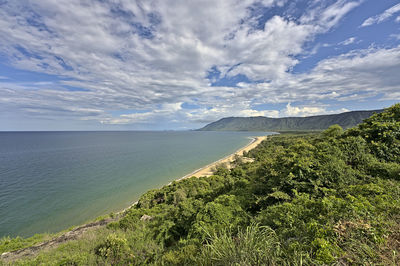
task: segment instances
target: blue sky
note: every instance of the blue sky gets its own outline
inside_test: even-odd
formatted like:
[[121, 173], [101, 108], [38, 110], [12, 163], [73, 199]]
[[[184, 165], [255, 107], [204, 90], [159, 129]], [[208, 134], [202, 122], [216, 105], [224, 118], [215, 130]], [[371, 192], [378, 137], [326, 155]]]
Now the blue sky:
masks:
[[135, 130], [194, 129], [226, 116], [267, 116], [272, 117], [303, 116], [338, 113], [353, 110], [369, 110], [387, 107], [400, 101], [400, 2], [391, 0], [293, 0], [232, 0], [218, 1], [150, 0], [146, 1], [116, 0], [89, 1], [69, 0], [14, 1], [0, 0], [0, 103], [0, 130]]

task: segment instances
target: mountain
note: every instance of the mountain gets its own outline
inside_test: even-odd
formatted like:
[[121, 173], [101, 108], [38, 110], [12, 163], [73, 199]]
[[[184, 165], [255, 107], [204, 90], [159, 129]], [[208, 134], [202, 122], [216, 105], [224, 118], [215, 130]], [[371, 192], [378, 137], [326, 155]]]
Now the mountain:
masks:
[[272, 118], [259, 116], [260, 117], [227, 117], [211, 123], [198, 130], [201, 131], [283, 131], [306, 130], [321, 130], [326, 129], [333, 124], [337, 124], [344, 128], [344, 129], [352, 127], [358, 124], [375, 113], [380, 113], [385, 110], [371, 110], [369, 111], [352, 111], [338, 114], [303, 117]]

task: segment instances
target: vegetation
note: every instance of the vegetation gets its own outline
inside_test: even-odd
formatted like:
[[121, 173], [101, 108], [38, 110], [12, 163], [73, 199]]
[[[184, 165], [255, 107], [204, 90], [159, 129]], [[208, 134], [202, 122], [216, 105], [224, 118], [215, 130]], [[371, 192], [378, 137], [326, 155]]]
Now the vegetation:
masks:
[[356, 265], [375, 264], [400, 266], [400, 103], [372, 116], [356, 127], [345, 131], [336, 124], [320, 134], [284, 135], [273, 136], [245, 155], [254, 158], [254, 162], [237, 162], [234, 169], [218, 168], [213, 176], [200, 178], [189, 178], [146, 193], [141, 197], [137, 205], [128, 210], [124, 217], [104, 228], [88, 233], [78, 240], [68, 242], [54, 249], [43, 251], [35, 258], [16, 260], [13, 264], [31, 265], [44, 264], [75, 265], [93, 264], [136, 265], [150, 264], [157, 265], [328, 265], [333, 264]]
[[337, 124], [344, 128], [348, 128], [353, 127], [361, 122], [375, 113], [379, 113], [384, 110], [374, 110], [372, 111], [355, 111], [338, 114], [313, 116], [307, 117], [292, 117], [280, 118], [256, 117], [232, 117], [224, 118], [209, 124], [198, 130], [203, 131], [276, 131], [280, 132], [285, 131], [297, 131], [324, 130], [333, 124]]

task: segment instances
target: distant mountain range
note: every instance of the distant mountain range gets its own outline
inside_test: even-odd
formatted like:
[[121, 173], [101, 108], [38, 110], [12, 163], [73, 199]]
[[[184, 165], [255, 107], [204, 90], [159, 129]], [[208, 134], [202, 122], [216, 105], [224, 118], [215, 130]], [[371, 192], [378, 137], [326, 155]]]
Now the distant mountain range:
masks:
[[259, 116], [260, 117], [227, 117], [211, 123], [198, 130], [201, 131], [287, 131], [310, 130], [323, 130], [334, 124], [338, 124], [345, 129], [352, 127], [358, 124], [375, 113], [379, 113], [383, 111], [383, 109], [379, 110], [361, 111], [352, 111], [338, 114], [303, 117], [272, 118]]

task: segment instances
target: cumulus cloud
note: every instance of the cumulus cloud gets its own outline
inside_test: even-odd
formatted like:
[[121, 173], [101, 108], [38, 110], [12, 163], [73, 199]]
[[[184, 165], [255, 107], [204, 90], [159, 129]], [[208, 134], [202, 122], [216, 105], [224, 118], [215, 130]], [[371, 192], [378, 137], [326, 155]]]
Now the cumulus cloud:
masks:
[[215, 121], [224, 117], [255, 117], [260, 116], [275, 117], [279, 117], [279, 110], [266, 110], [258, 111], [260, 110], [255, 110], [247, 106], [236, 108], [235, 106], [229, 105], [224, 106], [220, 106], [216, 106], [212, 108], [206, 109], [206, 108], [189, 112], [186, 115], [188, 120], [193, 122], [208, 123]]
[[[397, 4], [386, 10], [382, 13], [380, 14], [369, 18], [364, 21], [361, 26], [362, 27], [370, 26], [374, 24], [378, 24], [388, 19], [398, 12], [400, 11], [400, 4]], [[396, 20], [397, 22], [397, 19]]]
[[292, 107], [290, 103], [288, 103], [284, 112], [287, 116], [306, 116], [318, 114], [325, 111], [323, 108], [319, 107], [307, 107], [309, 106], [301, 107]]
[[282, 116], [297, 117], [301, 117], [317, 115], [339, 113], [349, 111], [348, 109], [343, 108], [338, 110], [334, 110], [328, 111], [327, 112], [326, 107], [318, 106], [300, 106], [294, 107], [289, 103], [288, 103], [285, 109], [281, 111], [282, 115]]
[[237, 66], [228, 73], [229, 76], [243, 74], [253, 80], [268, 80], [282, 77], [290, 67], [291, 68], [299, 62], [291, 55], [301, 53], [304, 42], [312, 36], [315, 30], [315, 26], [297, 24], [278, 16], [274, 16], [265, 23], [263, 30], [258, 31], [248, 34], [249, 30], [246, 26], [237, 32], [234, 38], [228, 45], [228, 50], [231, 52], [229, 58], [238, 58], [238, 61], [230, 63]]

